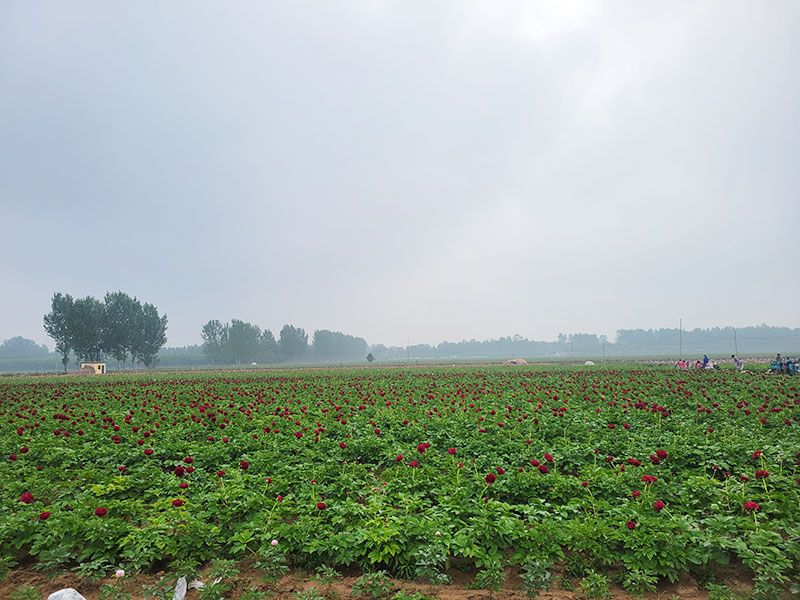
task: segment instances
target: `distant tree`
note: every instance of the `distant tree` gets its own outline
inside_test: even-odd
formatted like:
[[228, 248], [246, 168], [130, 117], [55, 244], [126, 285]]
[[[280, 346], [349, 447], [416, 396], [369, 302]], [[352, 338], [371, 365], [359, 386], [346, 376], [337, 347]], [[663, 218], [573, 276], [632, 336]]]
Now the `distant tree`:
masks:
[[132, 353], [145, 367], [149, 368], [157, 362], [158, 352], [166, 344], [167, 315], [160, 316], [155, 306], [149, 303], [141, 305], [141, 312], [136, 311], [136, 327], [133, 338]]
[[219, 320], [210, 320], [202, 327], [201, 337], [203, 342], [202, 346], [203, 350], [211, 364], [216, 364], [222, 359], [224, 350], [225, 338], [225, 328]]
[[119, 291], [106, 294], [104, 299], [105, 311], [105, 321], [103, 329], [103, 349], [105, 353], [109, 354], [124, 365], [131, 347], [134, 335], [133, 328], [133, 318], [137, 310], [137, 300], [131, 297], [126, 293]]
[[49, 354], [49, 350], [46, 346], [37, 344], [34, 340], [18, 336], [5, 340], [0, 346], [0, 358], [24, 358], [41, 356], [45, 356]]
[[367, 354], [366, 359], [369, 363], [371, 363], [375, 360], [373, 355], [371, 352]]
[[308, 348], [308, 336], [304, 330], [287, 324], [282, 328], [278, 342], [279, 354], [281, 359], [285, 361], [289, 361], [297, 359], [303, 356]]
[[262, 333], [260, 342], [261, 350], [261, 361], [267, 364], [277, 362], [279, 354], [278, 349], [278, 345], [271, 330], [264, 330]]
[[102, 302], [91, 296], [74, 300], [69, 316], [67, 327], [70, 333], [71, 345], [79, 361], [102, 361], [105, 314], [105, 308]]
[[73, 298], [68, 294], [54, 293], [51, 304], [51, 311], [44, 316], [44, 327], [45, 331], [50, 338], [54, 340], [56, 350], [62, 357], [62, 362], [65, 374], [69, 360], [69, 356], [73, 348], [72, 336], [70, 328], [71, 320], [71, 315], [74, 303]]
[[228, 332], [228, 349], [233, 359], [234, 364], [240, 364], [246, 362], [252, 362], [259, 355], [261, 348], [261, 338], [262, 334], [260, 328], [255, 325], [235, 319], [233, 319], [230, 324]]

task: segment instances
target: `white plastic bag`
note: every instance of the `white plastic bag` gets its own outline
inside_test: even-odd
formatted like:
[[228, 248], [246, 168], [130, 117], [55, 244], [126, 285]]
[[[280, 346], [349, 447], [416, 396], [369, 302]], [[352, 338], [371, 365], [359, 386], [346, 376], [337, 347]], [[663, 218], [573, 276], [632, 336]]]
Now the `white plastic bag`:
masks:
[[47, 600], [85, 600], [87, 599], [73, 588], [65, 588], [49, 595]]

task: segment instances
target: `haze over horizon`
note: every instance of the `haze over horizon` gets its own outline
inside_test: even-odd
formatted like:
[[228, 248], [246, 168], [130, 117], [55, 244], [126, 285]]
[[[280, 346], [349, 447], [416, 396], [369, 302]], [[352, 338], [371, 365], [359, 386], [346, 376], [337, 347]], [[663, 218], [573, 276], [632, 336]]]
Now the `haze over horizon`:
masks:
[[768, 324], [798, 327], [797, 231], [800, 224], [800, 3], [776, 0], [767, 10], [748, 2], [669, 3], [383, 2], [296, 3], [242, 2], [233, 7], [206, 1], [120, 5], [93, 1], [28, 3], [14, 0], [0, 4], [0, 281], [0, 341], [19, 335], [53, 346], [41, 325], [54, 291], [101, 298], [106, 291], [124, 290], [168, 314], [168, 346], [200, 344], [200, 328], [209, 319], [250, 321], [277, 334], [283, 324], [342, 331], [379, 344], [400, 345], [515, 335], [546, 340], [571, 331], [613, 335], [622, 328], [702, 327]]

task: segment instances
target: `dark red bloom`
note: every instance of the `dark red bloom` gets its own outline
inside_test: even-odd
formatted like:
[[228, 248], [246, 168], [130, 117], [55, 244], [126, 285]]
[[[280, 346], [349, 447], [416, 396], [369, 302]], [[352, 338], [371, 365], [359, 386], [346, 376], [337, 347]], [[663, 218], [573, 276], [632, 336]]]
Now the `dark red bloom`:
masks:
[[753, 501], [748, 501], [743, 504], [744, 509], [748, 511], [753, 512], [760, 510], [760, 505], [757, 503]]
[[660, 511], [667, 505], [661, 500], [657, 500], [653, 503], [653, 507], [655, 511]]
[[661, 460], [665, 460], [668, 458], [668, 454], [665, 450], [661, 449], [657, 449], [655, 453], [657, 457]]
[[34, 496], [28, 491], [24, 491], [19, 498], [19, 501], [26, 504], [30, 504], [34, 502], [35, 500]]
[[181, 466], [176, 466], [173, 471], [173, 474], [177, 477], [182, 477], [185, 473], [185, 468]]
[[193, 457], [189, 456], [188, 456], [183, 459], [184, 464], [185, 463], [188, 464], [192, 464], [194, 461]]
[[347, 444], [344, 442], [340, 442], [339, 446], [341, 447], [339, 448], [345, 449], [347, 448]]
[[396, 462], [399, 462], [403, 460], [404, 458], [405, 457], [401, 454], [398, 454], [395, 459]]
[[501, 467], [497, 467], [496, 470], [496, 472], [498, 475], [502, 475], [506, 473], [505, 469]]
[[496, 475], [493, 473], [487, 473], [485, 477], [485, 482], [489, 485], [493, 484], [496, 480]]
[[410, 461], [409, 463], [409, 467], [415, 468], [419, 467], [420, 463], [417, 461]]
[[185, 504], [184, 500], [180, 499], [175, 499], [172, 501], [172, 505], [175, 507], [180, 507], [184, 505]]
[[43, 521], [49, 519], [52, 513], [47, 511], [45, 511], [40, 513], [38, 518]]
[[764, 479], [769, 477], [769, 472], [765, 470], [761, 469], [762, 470], [756, 470], [755, 473], [755, 478], [758, 479]]
[[152, 449], [149, 448], [144, 450], [144, 454], [147, 456], [151, 456], [154, 452], [153, 449]]
[[634, 466], [638, 466], [637, 467], [641, 465], [641, 461], [637, 459], [633, 458], [628, 458], [626, 462], [630, 465]]
[[101, 517], [107, 516], [108, 510], [106, 507], [97, 507], [94, 512], [96, 516]]
[[457, 451], [457, 449], [453, 447], [449, 448], [448, 449], [448, 454], [452, 455], [456, 455]]
[[246, 470], [249, 468], [250, 464], [248, 461], [247, 461], [244, 460], [240, 461], [240, 467], [242, 470]]
[[648, 475], [643, 475], [641, 479], [641, 481], [645, 483], [646, 484], [651, 484], [655, 483], [658, 479], [654, 476]]
[[19, 452], [23, 454], [27, 453], [29, 450], [29, 448], [27, 446], [23, 446], [19, 448]]
[[424, 454], [427, 448], [427, 445], [424, 443], [422, 443], [417, 446], [417, 449], [420, 454]]
[[629, 521], [626, 523], [626, 527], [631, 530], [635, 529], [637, 525], [634, 521]]
[[641, 491], [637, 490], [633, 490], [630, 495], [634, 498], [639, 498], [641, 494]]
[[587, 481], [582, 481], [581, 484], [582, 487], [589, 487], [589, 482]]
[[316, 504], [316, 508], [319, 510], [323, 510], [327, 509], [327, 504], [324, 502], [319, 502]]
[[217, 476], [220, 477], [224, 477], [226, 473], [225, 472], [224, 470], [218, 470], [216, 473]]
[[187, 489], [189, 486], [190, 485], [186, 482], [181, 482], [179, 485], [180, 488], [183, 489]]
[[544, 458], [547, 462], [552, 463], [554, 462], [554, 457], [550, 454], [548, 453], [544, 453]]
[[547, 467], [548, 466], [543, 464], [539, 466], [538, 469], [540, 473], [545, 474], [549, 473], [549, 468]]

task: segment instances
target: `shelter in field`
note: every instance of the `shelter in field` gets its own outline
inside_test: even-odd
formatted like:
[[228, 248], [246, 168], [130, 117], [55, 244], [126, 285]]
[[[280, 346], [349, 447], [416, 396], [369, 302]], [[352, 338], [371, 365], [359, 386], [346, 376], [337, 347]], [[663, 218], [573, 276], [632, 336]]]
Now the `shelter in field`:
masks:
[[584, 364], [586, 366], [595, 366], [596, 363], [590, 360], [586, 360]]
[[88, 362], [86, 363], [81, 363], [79, 373], [82, 374], [86, 374], [97, 375], [106, 373], [106, 363], [102, 362]]
[[516, 358], [514, 359], [508, 360], [506, 364], [513, 365], [526, 365], [529, 363], [523, 358]]

